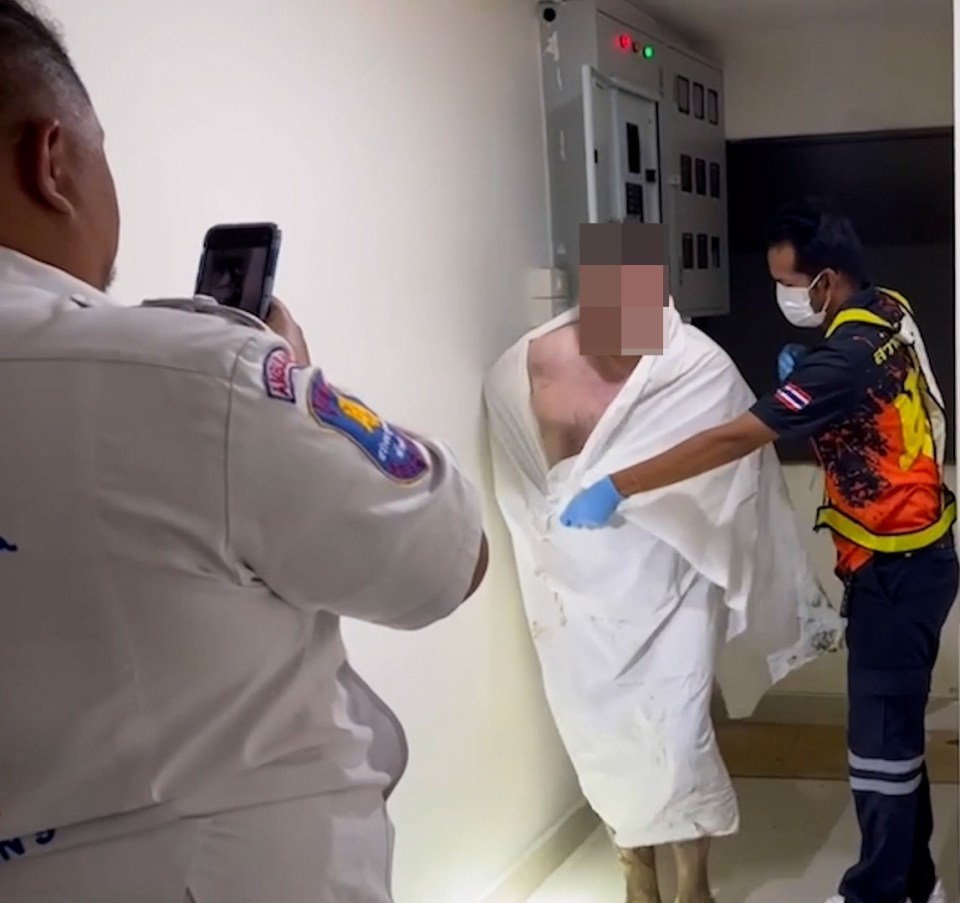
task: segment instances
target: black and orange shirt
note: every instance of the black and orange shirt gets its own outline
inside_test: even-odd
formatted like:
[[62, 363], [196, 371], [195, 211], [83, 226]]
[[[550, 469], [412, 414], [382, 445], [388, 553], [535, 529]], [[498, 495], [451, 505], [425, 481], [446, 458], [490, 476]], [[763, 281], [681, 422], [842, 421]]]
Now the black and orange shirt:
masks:
[[[754, 415], [782, 438], [811, 439], [825, 475], [825, 506], [848, 527], [833, 530], [838, 554], [837, 573], [845, 578], [871, 560], [870, 541], [855, 541], [862, 536], [887, 536], [919, 533], [937, 522], [943, 510], [944, 497], [940, 470], [936, 458], [930, 421], [923, 399], [923, 375], [910, 352], [889, 330], [871, 323], [845, 322], [809, 352], [779, 389], [759, 399], [751, 410]], [[865, 309], [895, 326], [903, 316], [903, 310], [893, 298], [872, 287], [853, 297], [844, 307]]]

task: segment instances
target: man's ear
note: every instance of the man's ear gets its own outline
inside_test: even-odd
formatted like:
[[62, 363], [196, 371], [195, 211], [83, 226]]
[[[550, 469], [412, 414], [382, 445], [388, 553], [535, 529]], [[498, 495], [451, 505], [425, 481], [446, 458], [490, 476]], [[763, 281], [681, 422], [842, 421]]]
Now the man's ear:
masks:
[[836, 291], [839, 281], [839, 274], [834, 270], [829, 268], [822, 271], [817, 282], [813, 287], [811, 291], [811, 299], [814, 303], [815, 310], [824, 310], [829, 306], [831, 301], [836, 295]]
[[841, 278], [839, 273], [835, 270], [831, 268], [827, 268], [824, 272], [822, 281], [825, 289], [835, 289], [837, 288]]
[[61, 214], [71, 215], [75, 208], [65, 191], [68, 180], [68, 154], [64, 129], [58, 120], [49, 120], [25, 125], [17, 146], [17, 168], [23, 190], [35, 202]]

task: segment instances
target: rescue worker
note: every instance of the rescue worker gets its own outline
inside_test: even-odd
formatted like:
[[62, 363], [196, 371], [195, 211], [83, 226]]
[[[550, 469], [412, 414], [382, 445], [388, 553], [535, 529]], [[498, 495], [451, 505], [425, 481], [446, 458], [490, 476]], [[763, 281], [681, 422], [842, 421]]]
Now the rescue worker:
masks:
[[397, 721], [350, 668], [341, 637], [341, 616], [401, 629], [418, 629], [450, 614], [475, 591], [485, 572], [487, 555], [477, 494], [446, 449], [388, 424], [358, 401], [344, 396], [311, 363], [301, 331], [278, 301], [266, 330], [230, 322], [200, 304], [200, 312], [119, 305], [106, 294], [118, 245], [118, 208], [101, 129], [81, 81], [53, 30], [14, 0], [0, 0], [0, 518], [0, 901], [20, 903], [390, 903], [391, 831], [384, 800], [403, 772], [406, 747]]
[[567, 526], [593, 528], [607, 524], [617, 508], [635, 494], [659, 490], [737, 459], [779, 438], [811, 438], [825, 473], [825, 499], [815, 526], [832, 530], [837, 550], [837, 573], [845, 585], [844, 613], [847, 617], [850, 781], [862, 836], [861, 861], [847, 872], [834, 903], [922, 903], [946, 901], [929, 849], [933, 823], [925, 754], [925, 710], [942, 629], [958, 591], [958, 563], [954, 543], [955, 500], [943, 482], [945, 423], [942, 402], [909, 302], [896, 292], [867, 283], [861, 245], [847, 219], [808, 203], [787, 207], [777, 219], [768, 243], [768, 263], [782, 313], [794, 326], [825, 329], [823, 340], [802, 356], [780, 386], [739, 417], [594, 484], [577, 495], [561, 516]]

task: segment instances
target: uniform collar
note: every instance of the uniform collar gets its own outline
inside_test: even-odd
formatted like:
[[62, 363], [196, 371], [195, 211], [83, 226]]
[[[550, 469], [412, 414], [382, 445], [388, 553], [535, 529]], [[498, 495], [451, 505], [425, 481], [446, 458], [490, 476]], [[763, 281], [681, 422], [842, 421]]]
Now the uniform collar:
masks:
[[8, 248], [0, 247], [0, 304], [9, 287], [21, 287], [42, 290], [49, 294], [60, 295], [82, 308], [103, 307], [116, 307], [120, 304], [111, 297], [64, 271]]
[[867, 308], [873, 305], [876, 300], [877, 291], [874, 285], [868, 283], [862, 289], [851, 296], [838, 310], [854, 309]]

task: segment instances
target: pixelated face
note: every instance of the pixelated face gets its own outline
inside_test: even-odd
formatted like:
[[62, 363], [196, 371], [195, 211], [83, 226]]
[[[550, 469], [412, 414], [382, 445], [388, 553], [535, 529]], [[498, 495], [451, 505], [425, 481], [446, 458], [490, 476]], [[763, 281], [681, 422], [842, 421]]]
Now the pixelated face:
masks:
[[662, 224], [628, 223], [581, 224], [580, 235], [580, 353], [589, 356], [634, 356], [662, 354], [664, 345], [664, 309], [668, 306], [669, 286], [666, 259], [665, 231]]

